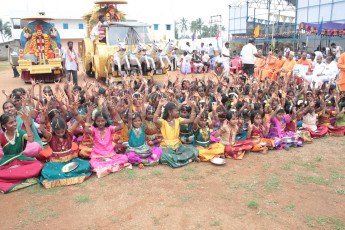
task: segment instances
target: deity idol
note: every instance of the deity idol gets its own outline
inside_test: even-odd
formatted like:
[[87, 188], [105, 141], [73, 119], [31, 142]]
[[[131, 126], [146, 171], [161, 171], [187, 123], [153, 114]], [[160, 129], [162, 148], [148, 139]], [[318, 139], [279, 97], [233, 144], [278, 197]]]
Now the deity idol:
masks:
[[107, 11], [106, 15], [105, 15], [107, 22], [120, 22], [120, 18], [121, 18], [120, 14], [118, 14], [116, 13], [116, 9], [113, 5], [109, 5]]
[[41, 25], [37, 25], [35, 28], [36, 33], [33, 34], [32, 37], [30, 44], [30, 50], [29, 54], [35, 54], [38, 59], [39, 64], [45, 64], [47, 59], [50, 58], [48, 59], [54, 58], [54, 54], [52, 50], [50, 50], [50, 44], [49, 37], [47, 34], [43, 33], [43, 29]]

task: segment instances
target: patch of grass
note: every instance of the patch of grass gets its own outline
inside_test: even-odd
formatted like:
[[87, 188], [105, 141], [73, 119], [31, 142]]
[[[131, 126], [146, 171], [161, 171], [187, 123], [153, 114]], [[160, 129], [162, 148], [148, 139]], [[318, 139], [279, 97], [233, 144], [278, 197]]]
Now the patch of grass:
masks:
[[84, 183], [80, 183], [76, 185], [76, 186], [80, 188], [84, 188], [88, 183], [89, 182], [82, 182]]
[[189, 179], [190, 179], [190, 175], [186, 174], [183, 174], [181, 178], [184, 182], [185, 181]]
[[316, 166], [314, 162], [306, 161], [308, 162], [303, 162], [298, 164], [302, 166], [303, 166], [306, 171], [308, 171], [315, 170]]
[[222, 223], [218, 220], [216, 220], [211, 222], [210, 221], [210, 226], [214, 227], [215, 226], [220, 226], [221, 224]]
[[282, 168], [280, 169], [287, 170], [291, 170], [291, 164], [288, 163], [284, 165], [280, 167]]
[[297, 176], [295, 180], [297, 183], [306, 184], [312, 183], [317, 184], [322, 184], [329, 185], [333, 182], [321, 176], [311, 176], [301, 175], [301, 174]]
[[157, 205], [160, 206], [165, 206], [166, 203], [165, 202], [161, 202]]
[[155, 217], [152, 217], [154, 224], [154, 226], [159, 226], [160, 224], [160, 222], [158, 218], [154, 216]]
[[140, 178], [143, 180], [148, 180], [152, 178], [148, 175], [145, 175]]
[[106, 187], [108, 185], [106, 184], [100, 184], [100, 187]]
[[110, 220], [114, 223], [116, 223], [122, 220], [120, 219], [110, 218]]
[[121, 175], [124, 177], [130, 179], [134, 179], [138, 178], [138, 176], [136, 170], [132, 169], [128, 169], [130, 170], [122, 170], [125, 172]]
[[269, 206], [269, 207], [273, 207], [278, 206], [278, 203], [277, 203], [273, 201], [270, 201], [265, 204]]
[[180, 197], [182, 203], [184, 203], [188, 201], [192, 198], [191, 196], [187, 195], [188, 196]]
[[345, 195], [345, 190], [341, 188], [335, 188], [335, 192], [338, 194], [343, 195]]
[[284, 209], [289, 211], [293, 211], [296, 207], [293, 203], [291, 203], [287, 204], [284, 208]]
[[228, 186], [231, 190], [231, 194], [232, 193], [241, 188], [246, 190], [247, 191], [254, 191], [256, 190], [258, 185], [258, 181], [256, 180], [252, 180], [254, 181], [240, 181], [236, 183], [238, 184], [234, 184], [236, 185], [231, 186], [230, 181], [226, 182]]
[[198, 173], [201, 171], [197, 169], [192, 167], [188, 167], [184, 168], [185, 173], [186, 172], [194, 173]]
[[162, 175], [165, 174], [161, 171], [155, 170], [157, 171], [153, 171], [152, 174], [153, 175], [159, 175], [157, 176]]
[[227, 200], [231, 200], [230, 197], [229, 197], [225, 194], [223, 194], [219, 192], [218, 193], [217, 191], [216, 196]]
[[255, 209], [258, 208], [258, 202], [255, 200], [250, 200], [247, 204], [248, 207], [251, 208]]
[[263, 185], [266, 191], [269, 192], [275, 192], [279, 190], [280, 189], [280, 185], [281, 181], [276, 175], [272, 174], [265, 184]]
[[265, 163], [263, 166], [264, 170], [262, 171], [266, 172], [269, 171], [267, 170], [271, 168], [271, 163]]
[[315, 218], [314, 216], [310, 216], [306, 215], [303, 217], [305, 217], [307, 221], [306, 222], [307, 226], [310, 227], [310, 228], [315, 226], [316, 224], [317, 223], [322, 225], [323, 226], [331, 227], [327, 225], [332, 225], [334, 229], [339, 230], [344, 230], [345, 228], [345, 222], [342, 220], [341, 219], [328, 216], [329, 217], [323, 217]]
[[344, 178], [344, 177], [340, 172], [333, 168], [330, 168], [331, 174], [331, 178], [334, 180], [338, 180]]
[[90, 195], [80, 195], [76, 197], [75, 198], [75, 202], [78, 203], [88, 203], [92, 201], [89, 196]]
[[198, 228], [202, 228], [202, 225], [198, 223], [196, 226]]
[[134, 194], [131, 192], [129, 192], [128, 195], [130, 195], [130, 196]]
[[21, 224], [17, 225], [16, 228], [20, 228], [24, 227], [31, 222], [34, 223], [39, 223], [45, 221], [49, 218], [56, 218], [60, 215], [51, 208], [54, 206], [54, 202], [49, 203], [44, 206], [40, 205], [38, 205], [35, 201], [31, 201], [28, 205], [23, 208], [21, 213], [19, 214], [24, 216], [26, 216], [21, 218]]
[[89, 229], [98, 229], [98, 225], [96, 224], [91, 224], [93, 225], [89, 225], [88, 228]]
[[186, 189], [187, 188], [188, 189], [192, 189], [196, 188], [197, 185], [194, 183], [191, 182], [187, 183]]
[[259, 210], [257, 213], [257, 215], [261, 215], [262, 216], [263, 215], [270, 216], [275, 219], [279, 216], [275, 213], [273, 212], [269, 212], [263, 211], [260, 207]]
[[31, 194], [40, 197], [38, 196], [43, 196], [51, 194], [54, 194], [60, 192], [64, 190], [64, 187], [54, 187], [49, 189], [45, 189], [45, 188], [38, 184], [34, 185], [33, 185], [27, 188], [26, 191]]
[[323, 161], [323, 156], [319, 156], [314, 159], [315, 162], [319, 162]]

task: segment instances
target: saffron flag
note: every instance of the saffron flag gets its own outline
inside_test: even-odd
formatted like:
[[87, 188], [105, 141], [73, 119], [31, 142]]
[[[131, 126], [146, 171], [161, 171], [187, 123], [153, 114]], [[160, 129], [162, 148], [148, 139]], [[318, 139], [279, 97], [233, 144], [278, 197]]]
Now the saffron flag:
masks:
[[218, 30], [216, 38], [217, 41], [220, 35], [220, 31]]
[[319, 35], [320, 36], [322, 32], [323, 22], [323, 17], [322, 20], [319, 26], [317, 35]]
[[260, 32], [260, 26], [259, 25], [255, 28], [254, 33], [254, 38], [258, 37]]

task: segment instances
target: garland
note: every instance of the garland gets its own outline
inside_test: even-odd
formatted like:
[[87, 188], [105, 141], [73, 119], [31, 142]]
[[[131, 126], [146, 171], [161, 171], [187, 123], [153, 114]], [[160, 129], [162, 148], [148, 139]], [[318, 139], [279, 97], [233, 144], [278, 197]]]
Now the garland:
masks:
[[[37, 56], [38, 56], [37, 41], [37, 33], [34, 33], [31, 39], [31, 45], [30, 43], [31, 49], [32, 50], [34, 50], [34, 54]], [[42, 35], [44, 39], [44, 47], [45, 59], [48, 59], [48, 49], [50, 48], [50, 44], [48, 35], [46, 34], [42, 34]]]
[[[286, 36], [290, 37], [289, 36], [295, 33], [298, 33], [298, 31], [292, 31], [288, 32], [280, 33], [273, 34], [274, 37]], [[249, 36], [245, 36], [239, 35], [240, 36], [235, 35], [231, 38], [236, 39], [253, 38], [254, 38], [254, 35]], [[260, 35], [256, 38], [261, 38], [272, 37], [272, 34], [266, 34], [262, 35]]]
[[[335, 30], [322, 29], [321, 31], [321, 35], [326, 36], [340, 36], [345, 35], [345, 30], [343, 29], [333, 29]], [[303, 30], [316, 34], [318, 33], [319, 28], [317, 27], [312, 26], [301, 23], [299, 26], [300, 29]]]

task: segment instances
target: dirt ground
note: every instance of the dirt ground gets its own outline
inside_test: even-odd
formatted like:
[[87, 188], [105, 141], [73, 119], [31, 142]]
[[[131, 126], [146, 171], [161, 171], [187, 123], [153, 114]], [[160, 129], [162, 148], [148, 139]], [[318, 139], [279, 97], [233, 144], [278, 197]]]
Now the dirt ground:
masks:
[[[192, 163], [182, 168], [174, 169], [164, 165], [142, 169], [126, 169], [99, 179], [93, 176], [82, 184], [73, 186], [52, 188], [47, 190], [38, 184], [9, 194], [0, 194], [0, 210], [1, 229], [310, 229], [345, 229], [345, 154], [345, 137], [326, 137], [296, 149], [276, 151], [269, 151], [267, 155], [256, 153], [247, 153], [243, 160], [228, 160], [225, 166], [216, 166], [209, 163]], [[18, 79], [13, 79], [11, 69], [0, 61], [0, 73], [1, 89], [9, 90], [15, 87], [23, 86], [28, 87]], [[1, 94], [0, 101], [3, 102], [4, 98]]]

